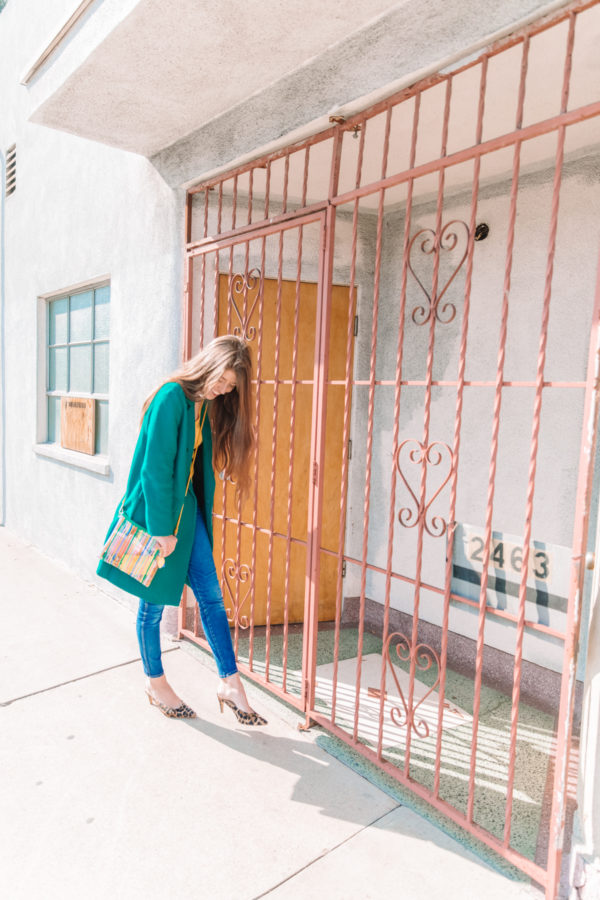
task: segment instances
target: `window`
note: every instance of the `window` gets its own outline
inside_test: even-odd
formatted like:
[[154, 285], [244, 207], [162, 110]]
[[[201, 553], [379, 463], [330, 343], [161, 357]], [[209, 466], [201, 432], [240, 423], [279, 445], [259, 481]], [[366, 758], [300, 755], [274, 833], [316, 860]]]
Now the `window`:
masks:
[[109, 333], [110, 285], [104, 284], [82, 291], [50, 299], [47, 303], [47, 376], [46, 387], [47, 409], [47, 439], [49, 443], [61, 444], [61, 412], [64, 397], [70, 396], [93, 401], [94, 425], [90, 448], [96, 454], [106, 455], [108, 448]]

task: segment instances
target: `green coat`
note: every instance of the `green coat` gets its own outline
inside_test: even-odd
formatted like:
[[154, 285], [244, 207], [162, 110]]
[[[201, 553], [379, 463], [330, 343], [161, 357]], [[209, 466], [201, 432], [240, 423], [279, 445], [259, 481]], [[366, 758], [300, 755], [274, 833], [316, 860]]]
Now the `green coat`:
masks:
[[[158, 571], [149, 587], [144, 587], [133, 578], [101, 560], [96, 571], [99, 575], [118, 587], [151, 603], [175, 606], [179, 604], [187, 573], [195, 530], [197, 503], [192, 484], [185, 495], [193, 455], [195, 432], [195, 404], [187, 398], [182, 388], [175, 382], [169, 382], [160, 388], [145, 414], [133, 456], [123, 506], [128, 517], [151, 534], [164, 536], [173, 534], [182, 505], [184, 505], [176, 548], [165, 560], [165, 566]], [[198, 452], [197, 467], [201, 461], [204, 492], [203, 516], [212, 545], [212, 512], [215, 484], [212, 462], [212, 437], [208, 414], [203, 425], [203, 440]], [[107, 537], [116, 522], [121, 504], [119, 504], [108, 530]]]

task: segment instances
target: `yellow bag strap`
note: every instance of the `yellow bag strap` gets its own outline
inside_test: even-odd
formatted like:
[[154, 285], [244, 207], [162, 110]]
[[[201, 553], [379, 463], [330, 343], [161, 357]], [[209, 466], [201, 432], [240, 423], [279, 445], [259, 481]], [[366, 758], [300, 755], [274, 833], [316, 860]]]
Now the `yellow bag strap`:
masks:
[[188, 479], [184, 496], [184, 501], [181, 508], [176, 527], [174, 531], [174, 535], [177, 535], [181, 520], [186, 498], [190, 484], [192, 481], [196, 457], [199, 447], [202, 442], [202, 431], [207, 412], [208, 405], [204, 402], [200, 416], [200, 425], [196, 430], [196, 434], [194, 447], [194, 451]]

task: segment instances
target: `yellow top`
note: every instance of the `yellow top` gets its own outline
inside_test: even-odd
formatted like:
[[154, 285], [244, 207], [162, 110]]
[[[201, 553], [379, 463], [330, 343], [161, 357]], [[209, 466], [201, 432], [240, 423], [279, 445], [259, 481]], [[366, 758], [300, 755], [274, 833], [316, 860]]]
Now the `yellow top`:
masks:
[[[206, 416], [208, 406], [204, 402], [203, 406], [196, 416], [195, 423], [195, 437], [194, 450], [188, 479], [186, 487], [186, 496], [193, 478], [195, 462], [198, 449], [202, 442], [202, 430]], [[178, 531], [183, 511], [183, 505], [182, 507], [174, 533], [176, 536]]]
[[196, 425], [195, 434], [195, 450], [202, 442], [202, 430], [207, 410], [207, 404], [202, 404], [200, 409], [198, 411], [195, 420]]
[[206, 403], [203, 403], [197, 413], [195, 420], [195, 435], [194, 452], [190, 470], [190, 480], [193, 478], [193, 474], [197, 450], [202, 443], [202, 431], [208, 407]]

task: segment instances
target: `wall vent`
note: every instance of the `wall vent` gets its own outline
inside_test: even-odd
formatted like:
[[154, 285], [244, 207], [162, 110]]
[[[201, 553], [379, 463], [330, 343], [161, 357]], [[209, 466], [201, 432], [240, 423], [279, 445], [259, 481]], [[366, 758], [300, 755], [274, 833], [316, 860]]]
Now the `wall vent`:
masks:
[[16, 144], [14, 144], [6, 151], [6, 196], [8, 196], [15, 192], [16, 188]]

